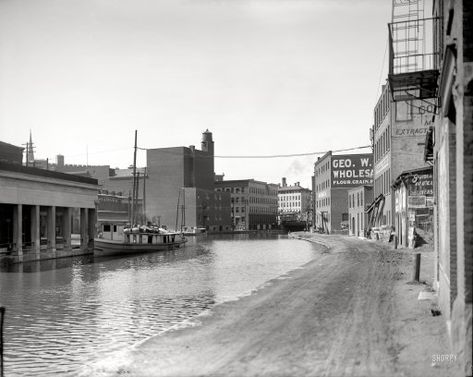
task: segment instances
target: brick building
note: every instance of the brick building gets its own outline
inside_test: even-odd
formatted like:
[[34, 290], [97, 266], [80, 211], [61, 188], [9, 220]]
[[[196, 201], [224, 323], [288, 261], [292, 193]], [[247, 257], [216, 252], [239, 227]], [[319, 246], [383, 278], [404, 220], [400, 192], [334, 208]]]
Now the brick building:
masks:
[[274, 184], [270, 184], [252, 179], [247, 179], [243, 180], [219, 180], [215, 182], [215, 189], [218, 194], [229, 193], [231, 196], [231, 210], [232, 226], [234, 230], [266, 230], [275, 228], [277, 224], [278, 198], [278, 185]]
[[426, 138], [425, 152], [426, 160], [434, 166], [434, 242], [437, 261], [435, 265], [435, 287], [438, 291], [440, 307], [447, 323], [453, 346], [453, 350], [464, 368], [464, 375], [472, 375], [472, 336], [473, 270], [473, 2], [469, 0], [433, 0], [433, 16], [439, 18], [440, 22], [439, 32], [435, 35], [434, 44], [437, 51], [436, 61], [439, 74], [438, 85], [438, 109], [433, 127], [431, 127]]
[[372, 131], [374, 170], [374, 198], [378, 198], [377, 206], [372, 208], [377, 212], [371, 225], [378, 228], [383, 227], [391, 228], [396, 226], [394, 194], [392, 184], [396, 178], [405, 171], [428, 166], [423, 159], [423, 144], [428, 130], [432, 122], [432, 113], [433, 107], [420, 100], [405, 100], [393, 101], [389, 81], [382, 88], [382, 92], [374, 111], [374, 125]]
[[314, 206], [313, 223], [316, 229], [328, 233], [335, 231], [348, 230], [348, 223], [349, 219], [348, 210], [348, 190], [361, 185], [371, 185], [373, 182], [373, 154], [356, 154], [334, 155], [329, 151], [323, 156], [319, 158], [314, 165]]
[[368, 225], [368, 215], [366, 211], [367, 206], [373, 201], [373, 186], [359, 186], [352, 189], [348, 190], [348, 204], [349, 226], [349, 235], [356, 236], [366, 236]]
[[195, 146], [147, 149], [146, 205], [146, 214], [149, 219], [158, 218], [160, 223], [174, 229], [178, 217], [179, 226], [184, 225], [188, 227], [201, 227], [211, 231], [225, 231], [231, 228], [230, 207], [230, 195], [224, 193], [216, 194], [214, 188], [214, 142], [212, 138], [212, 133], [207, 130], [202, 135], [201, 150], [196, 149]]

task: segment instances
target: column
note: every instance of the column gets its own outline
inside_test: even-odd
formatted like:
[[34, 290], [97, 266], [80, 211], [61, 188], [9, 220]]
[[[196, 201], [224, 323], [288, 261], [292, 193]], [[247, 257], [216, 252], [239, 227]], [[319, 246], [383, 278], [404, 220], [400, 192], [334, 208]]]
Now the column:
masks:
[[71, 231], [72, 213], [71, 208], [67, 207], [63, 207], [63, 229], [64, 245], [64, 249], [66, 250], [70, 250], [71, 248]]
[[16, 250], [21, 259], [22, 255], [23, 257], [22, 228], [22, 204], [19, 204], [14, 207], [13, 216], [13, 238], [14, 242], [16, 245]]
[[91, 248], [92, 247], [93, 249], [93, 239], [94, 241], [96, 230], [96, 211], [94, 208], [90, 208], [89, 210], [88, 208], [88, 234], [89, 242], [92, 242]]
[[86, 208], [81, 208], [80, 211], [80, 220], [81, 246], [81, 250], [83, 250], [87, 249], [89, 240], [88, 237], [88, 209]]
[[47, 219], [48, 249], [50, 249], [50, 251], [55, 252], [56, 250], [56, 207], [54, 206], [49, 206], [47, 209]]
[[40, 251], [40, 206], [38, 205], [33, 205], [31, 208], [31, 237], [33, 249], [34, 253], [39, 253]]

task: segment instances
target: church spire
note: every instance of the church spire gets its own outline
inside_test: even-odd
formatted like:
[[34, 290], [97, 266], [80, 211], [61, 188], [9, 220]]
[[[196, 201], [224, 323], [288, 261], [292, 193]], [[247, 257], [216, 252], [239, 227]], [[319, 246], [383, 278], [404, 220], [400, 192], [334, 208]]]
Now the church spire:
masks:
[[26, 158], [27, 166], [34, 166], [34, 160], [35, 162], [34, 155], [34, 147], [32, 139], [32, 133], [30, 129], [30, 134], [29, 141], [27, 144], [27, 152], [26, 150], [27, 155]]

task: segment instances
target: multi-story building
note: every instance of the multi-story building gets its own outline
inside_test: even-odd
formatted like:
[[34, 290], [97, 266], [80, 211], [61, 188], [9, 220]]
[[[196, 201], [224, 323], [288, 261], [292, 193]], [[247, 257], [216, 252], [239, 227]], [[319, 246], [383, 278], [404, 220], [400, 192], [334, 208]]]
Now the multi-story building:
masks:
[[433, 118], [427, 109], [428, 105], [420, 100], [405, 100], [393, 101], [392, 92], [388, 81], [382, 88], [382, 92], [374, 111], [374, 125], [372, 131], [374, 166], [374, 198], [377, 199], [376, 205], [371, 207], [370, 211], [375, 211], [376, 215], [372, 217], [372, 227], [386, 227], [390, 229], [398, 224], [398, 220], [395, 216], [395, 204], [392, 184], [399, 175], [408, 170], [426, 167], [423, 156], [423, 146], [426, 134]]
[[266, 230], [275, 228], [277, 225], [278, 199], [278, 185], [274, 184], [270, 184], [252, 179], [246, 179], [242, 180], [219, 180], [215, 182], [215, 189], [218, 194], [227, 193], [231, 194], [231, 211], [232, 225], [234, 230]]
[[296, 182], [293, 186], [288, 186], [287, 183], [286, 178], [282, 178], [282, 183], [278, 189], [278, 223], [283, 226], [286, 224], [293, 224], [300, 223], [303, 228], [310, 226], [312, 210], [312, 191], [309, 189], [301, 187], [300, 182]]
[[314, 223], [315, 228], [321, 231], [328, 233], [335, 231], [347, 230], [349, 217], [348, 212], [348, 190], [354, 187], [362, 185], [371, 185], [373, 182], [372, 173], [373, 175], [373, 158], [372, 154], [356, 154], [334, 155], [329, 151], [323, 156], [319, 158], [314, 165], [314, 200], [315, 204]]
[[278, 188], [278, 213], [282, 214], [287, 213], [294, 213], [306, 216], [310, 212], [311, 202], [311, 190], [300, 186], [300, 182], [296, 182], [293, 186], [288, 186], [287, 183], [286, 178], [282, 178], [282, 184]]
[[399, 229], [401, 219], [396, 214], [393, 183], [402, 173], [415, 169], [427, 167], [423, 157], [423, 147], [428, 130], [432, 123], [432, 116], [435, 112], [436, 102], [436, 90], [435, 85], [439, 72], [433, 68], [437, 56], [432, 45], [433, 33], [438, 33], [436, 18], [423, 18], [425, 13], [423, 0], [415, 1], [392, 1], [392, 21], [389, 25], [390, 58], [388, 80], [382, 88], [382, 92], [374, 109], [374, 124], [371, 131], [374, 155], [374, 200], [370, 208], [370, 225], [375, 233], [382, 233], [384, 239], [389, 240], [392, 230]]
[[212, 138], [212, 133], [207, 130], [203, 133], [200, 151], [195, 146], [185, 147], [178, 147], [147, 149], [146, 194], [144, 201], [146, 209], [146, 216], [151, 219], [158, 219], [161, 224], [174, 228], [176, 223], [180, 226], [204, 228], [210, 231], [225, 231], [231, 229], [230, 205], [230, 195], [224, 193], [216, 194], [214, 188], [214, 142]]
[[438, 105], [435, 117], [435, 121], [426, 138], [425, 152], [426, 160], [433, 165], [434, 199], [434, 244], [436, 257], [434, 286], [438, 293], [439, 302], [443, 317], [447, 322], [453, 351], [463, 368], [461, 375], [472, 375], [473, 257], [473, 84], [473, 2], [469, 0], [433, 0], [433, 17], [440, 24], [434, 37], [435, 64], [439, 78], [431, 84], [438, 92]]
[[352, 189], [348, 190], [348, 204], [349, 226], [349, 235], [356, 236], [367, 236], [368, 216], [366, 212], [366, 208], [373, 200], [373, 187], [364, 185], [365, 186], [359, 186]]

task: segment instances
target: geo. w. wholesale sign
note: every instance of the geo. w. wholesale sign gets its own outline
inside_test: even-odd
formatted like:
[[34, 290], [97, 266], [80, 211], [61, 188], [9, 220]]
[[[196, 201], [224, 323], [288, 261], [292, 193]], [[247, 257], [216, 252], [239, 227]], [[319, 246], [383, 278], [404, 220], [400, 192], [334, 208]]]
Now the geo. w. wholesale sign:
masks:
[[331, 167], [332, 187], [344, 187], [364, 185], [373, 185], [373, 154], [354, 154], [352, 155], [332, 155]]

